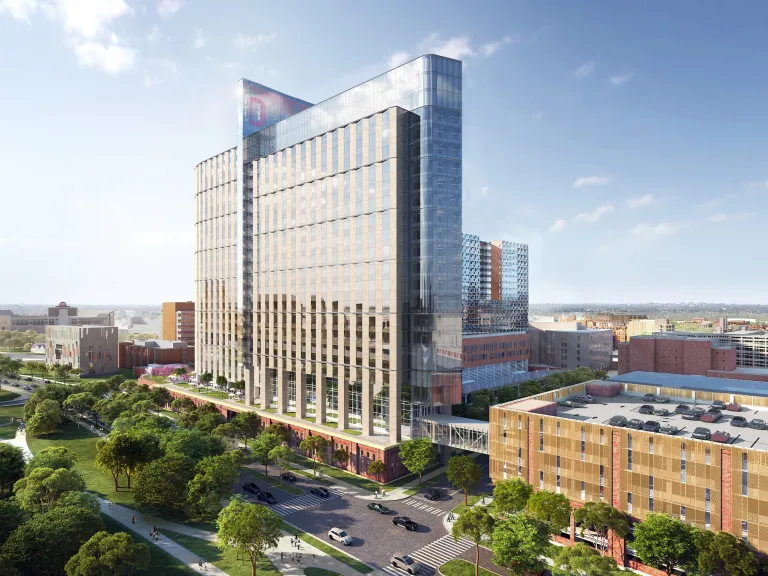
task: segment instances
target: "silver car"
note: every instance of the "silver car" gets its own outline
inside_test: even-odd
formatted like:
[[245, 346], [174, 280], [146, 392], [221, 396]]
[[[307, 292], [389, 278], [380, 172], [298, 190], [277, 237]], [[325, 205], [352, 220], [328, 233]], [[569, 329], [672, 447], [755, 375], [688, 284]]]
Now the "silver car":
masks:
[[419, 571], [422, 566], [410, 556], [397, 553], [391, 557], [391, 562], [392, 566], [403, 570], [412, 575]]
[[353, 540], [351, 536], [347, 532], [342, 529], [333, 527], [329, 530], [328, 534], [329, 540], [335, 540], [341, 543], [345, 546], [351, 544]]

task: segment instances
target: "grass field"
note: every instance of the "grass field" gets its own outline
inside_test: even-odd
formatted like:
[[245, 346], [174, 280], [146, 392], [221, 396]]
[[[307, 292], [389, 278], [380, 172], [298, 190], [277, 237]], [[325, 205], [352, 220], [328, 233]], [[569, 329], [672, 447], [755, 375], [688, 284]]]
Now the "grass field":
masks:
[[24, 406], [7, 406], [5, 407], [0, 407], [0, 440], [7, 440], [15, 437], [18, 425], [14, 423], [11, 423], [11, 419], [18, 419], [24, 417]]
[[190, 576], [197, 573], [185, 565], [175, 558], [146, 539], [142, 536], [102, 513], [102, 519], [107, 530], [112, 533], [123, 532], [129, 533], [135, 542], [148, 544], [150, 553], [150, 561], [146, 570], [138, 571], [134, 573], [139, 576], [144, 575], [183, 576]]
[[[349, 483], [362, 489], [370, 491], [374, 491], [380, 488], [381, 484], [372, 480], [360, 477], [334, 467], [325, 465], [318, 462], [317, 467], [325, 476]], [[297, 463], [308, 468], [312, 468], [314, 463], [311, 459], [305, 457], [298, 454], [294, 454], [291, 459]]]
[[279, 477], [267, 476], [260, 472], [250, 468], [243, 468], [243, 472], [247, 473], [255, 479], [266, 483], [283, 491], [293, 495], [301, 495], [305, 493], [303, 491], [291, 485], [290, 482], [282, 482]]
[[373, 571], [371, 567], [349, 556], [336, 548], [290, 524], [283, 520], [283, 529], [291, 534], [298, 534], [301, 540], [324, 552], [328, 555], [344, 563], [362, 574], [367, 574]]
[[159, 410], [160, 414], [164, 415], [171, 418], [175, 420], [178, 419], [179, 415], [177, 412], [175, 412], [167, 410]]
[[[439, 567], [439, 572], [444, 576], [475, 576], [475, 565], [465, 560], [457, 559], [453, 559]], [[498, 573], [487, 570], [481, 567], [480, 570], [480, 576], [499, 576]]]
[[214, 398], [219, 399], [228, 399], [229, 397], [227, 393], [220, 391], [199, 391], [198, 393]]
[[77, 453], [79, 458], [76, 467], [82, 474], [86, 482], [87, 489], [104, 498], [116, 503], [133, 506], [134, 502], [132, 493], [126, 489], [127, 479], [122, 475], [119, 480], [119, 484], [122, 488], [119, 492], [115, 492], [112, 476], [97, 469], [94, 463], [96, 452], [96, 443], [100, 438], [84, 428], [80, 428], [72, 422], [59, 425], [56, 433], [38, 438], [27, 435], [27, 442], [32, 453], [34, 454], [45, 448], [53, 446], [63, 446]]
[[[238, 560], [236, 552], [232, 550], [221, 551], [215, 543], [167, 530], [159, 530], [164, 535], [225, 572], [230, 576], [251, 576], [251, 564], [247, 557], [243, 560]], [[281, 576], [281, 574], [267, 558], [258, 561], [256, 572], [257, 576]]]
[[320, 477], [316, 476], [310, 471], [301, 469], [303, 470], [293, 470], [293, 472], [297, 474], [316, 481], [317, 482], [323, 484], [327, 486], [332, 486], [335, 484], [324, 477]]
[[20, 396], [20, 394], [9, 390], [0, 389], [0, 402], [4, 402], [16, 399]]

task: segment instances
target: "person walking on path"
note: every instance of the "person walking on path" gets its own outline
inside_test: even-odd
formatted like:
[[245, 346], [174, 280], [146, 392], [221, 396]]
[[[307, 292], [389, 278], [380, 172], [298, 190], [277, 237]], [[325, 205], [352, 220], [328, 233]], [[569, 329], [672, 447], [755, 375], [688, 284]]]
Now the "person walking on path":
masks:
[[136, 517], [134, 516], [132, 516], [132, 524], [136, 524]]

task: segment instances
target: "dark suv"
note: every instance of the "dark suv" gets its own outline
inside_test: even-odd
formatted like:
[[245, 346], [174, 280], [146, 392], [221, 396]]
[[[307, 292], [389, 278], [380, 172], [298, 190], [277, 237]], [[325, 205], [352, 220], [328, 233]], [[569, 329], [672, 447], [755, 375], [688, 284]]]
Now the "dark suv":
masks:
[[685, 411], [682, 415], [682, 418], [686, 420], [701, 420], [702, 415], [706, 413], [703, 408], [695, 407]]
[[403, 516], [399, 516], [392, 519], [395, 526], [401, 526], [405, 527], [409, 531], [416, 531], [418, 528], [418, 524], [407, 517]]
[[620, 415], [614, 415], [609, 419], [608, 424], [613, 426], [622, 427], [627, 427], [627, 417]]
[[440, 499], [443, 495], [442, 491], [438, 489], [431, 488], [424, 491], [424, 498], [428, 500], [435, 501]]
[[642, 420], [638, 419], [631, 419], [627, 421], [627, 427], [633, 429], [638, 430], [642, 430], [644, 426], [644, 422]]
[[748, 426], [748, 422], [746, 418], [742, 416], [733, 416], [731, 419], [731, 426], [738, 427], [746, 427]]
[[677, 414], [684, 414], [686, 411], [690, 410], [690, 406], [689, 406], [685, 404], [680, 404], [675, 408], [674, 412]]
[[638, 412], [641, 414], [645, 414], [648, 415], [653, 414], [654, 408], [652, 405], [643, 405], [639, 408]]
[[697, 427], [693, 432], [691, 436], [695, 439], [706, 440], [711, 440], [711, 431], [707, 428], [701, 427]]
[[655, 432], [659, 432], [661, 427], [659, 422], [650, 420], [646, 421], [642, 429], [645, 431]]

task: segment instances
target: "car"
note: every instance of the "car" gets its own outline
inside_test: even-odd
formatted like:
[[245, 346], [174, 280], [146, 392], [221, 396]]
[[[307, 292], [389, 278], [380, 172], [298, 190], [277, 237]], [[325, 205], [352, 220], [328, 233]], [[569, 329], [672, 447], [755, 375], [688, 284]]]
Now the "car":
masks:
[[276, 499], [272, 494], [268, 492], [264, 492], [260, 491], [257, 495], [257, 498], [262, 501], [266, 502], [268, 504], [272, 505], [277, 503]]
[[424, 498], [428, 500], [435, 501], [440, 499], [444, 496], [441, 490], [434, 488], [430, 488], [425, 490], [424, 491]]
[[718, 400], [712, 401], [711, 408], [715, 408], [721, 410], [725, 409], [725, 402]]
[[381, 514], [388, 514], [391, 510], [387, 507], [377, 502], [372, 502], [367, 505], [367, 509], [375, 511]]
[[393, 518], [392, 522], [396, 526], [401, 526], [405, 528], [409, 531], [416, 531], [418, 528], [418, 524], [412, 520], [408, 517], [404, 516], [400, 516]]
[[741, 405], [735, 402], [734, 402], [727, 404], [725, 407], [726, 410], [736, 412], [740, 412], [742, 409]]
[[345, 546], [351, 544], [353, 540], [351, 536], [347, 532], [342, 529], [336, 528], [331, 528], [328, 533], [329, 540], [335, 540], [341, 543]]
[[32, 391], [33, 389], [33, 387], [29, 385], [25, 385], [24, 384], [23, 389], [27, 391]]
[[659, 432], [661, 427], [659, 422], [658, 421], [648, 420], [650, 421], [646, 421], [642, 429], [643, 431], [658, 432]]
[[321, 487], [314, 487], [310, 489], [310, 493], [319, 496], [323, 498], [327, 498], [330, 497], [330, 493], [328, 489]]
[[712, 412], [708, 412], [700, 417], [700, 421], [710, 423], [714, 423], [718, 421], [722, 418], [722, 413], [719, 411]]
[[711, 406], [711, 407], [707, 409], [707, 413], [721, 413], [722, 411], [721, 409], [714, 406]]
[[749, 423], [745, 417], [739, 416], [733, 416], [731, 419], [731, 426], [738, 427], [748, 427]]
[[261, 491], [258, 486], [258, 485], [252, 482], [246, 482], [246, 483], [242, 485], [242, 489], [245, 491], [255, 495], [258, 495]]
[[678, 414], [682, 414], [689, 410], [690, 410], [690, 406], [686, 404], [680, 404], [675, 408], [674, 413]]
[[412, 575], [419, 571], [422, 566], [410, 556], [404, 555], [398, 553], [392, 556], [390, 561], [392, 566], [403, 570]]
[[571, 397], [571, 401], [583, 404], [592, 404], [597, 402], [591, 395], [583, 394], [585, 395], [578, 395]]
[[613, 426], [622, 427], [627, 427], [627, 417], [620, 415], [614, 415], [609, 419], [608, 424]]
[[44, 383], [51, 383], [51, 381], [47, 379], [46, 380], [45, 378]]
[[281, 474], [281, 478], [290, 482], [294, 482], [298, 479], [297, 478], [293, 473], [289, 472], [283, 472], [285, 473]]
[[666, 403], [670, 402], [670, 398], [649, 393], [644, 395], [642, 401], [647, 402]]
[[657, 416], [666, 417], [670, 416], [672, 414], [671, 413], [668, 409], [664, 408], [655, 408], [653, 411], [653, 415]]
[[557, 404], [562, 407], [571, 408], [580, 406], [581, 405], [570, 400], [560, 400]]
[[28, 382], [32, 382], [34, 380], [30, 377], [26, 377], [24, 378], [23, 379], [23, 380]]
[[654, 408], [652, 405], [643, 405], [639, 408], [638, 412], [641, 414], [650, 415], [648, 414], [653, 414]]
[[627, 427], [630, 428], [637, 430], [642, 430], [644, 425], [644, 421], [639, 419], [631, 419], [627, 421]]
[[663, 434], [672, 435], [676, 435], [680, 430], [681, 429], [677, 427], [672, 425], [665, 425], [660, 428], [659, 432]]
[[711, 431], [707, 428], [702, 427], [698, 427], [694, 429], [694, 430], [691, 436], [695, 439], [706, 440], [711, 440]]
[[760, 430], [765, 430], [767, 425], [765, 420], [761, 419], [752, 419], [749, 423], [748, 427], [751, 429]]
[[705, 413], [704, 409], [699, 407], [695, 407], [686, 411], [682, 414], [682, 418], [686, 420], [700, 420], [701, 416]]
[[731, 436], [729, 432], [720, 430], [716, 430], [711, 436], [711, 441], [716, 442], [722, 443], [726, 443], [730, 440]]

